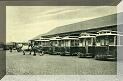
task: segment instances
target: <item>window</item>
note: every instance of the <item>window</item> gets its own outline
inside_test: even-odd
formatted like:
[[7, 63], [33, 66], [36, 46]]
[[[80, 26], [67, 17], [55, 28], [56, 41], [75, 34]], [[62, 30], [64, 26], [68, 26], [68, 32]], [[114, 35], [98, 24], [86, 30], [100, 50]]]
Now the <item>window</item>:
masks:
[[70, 40], [65, 40], [64, 42], [64, 46], [70, 46]]
[[79, 46], [85, 46], [85, 39], [80, 39]]
[[114, 37], [116, 36], [110, 36], [109, 39], [109, 45], [115, 45], [115, 41]]
[[75, 46], [78, 46], [79, 45], [78, 40], [75, 40]]
[[105, 39], [101, 39], [100, 42], [100, 43], [103, 47], [105, 44], [106, 39], [105, 41]]
[[75, 46], [75, 40], [71, 40], [71, 46]]

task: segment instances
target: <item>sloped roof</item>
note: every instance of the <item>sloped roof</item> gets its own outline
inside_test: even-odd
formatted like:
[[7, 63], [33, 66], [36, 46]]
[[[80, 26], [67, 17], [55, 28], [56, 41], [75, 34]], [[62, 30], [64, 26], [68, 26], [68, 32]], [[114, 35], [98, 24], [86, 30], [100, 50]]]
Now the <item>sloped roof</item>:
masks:
[[[78, 31], [86, 30], [90, 29], [94, 29], [104, 27], [110, 26], [117, 25], [117, 14], [113, 14], [105, 16], [92, 19], [84, 21], [83, 21], [76, 23], [66, 25], [58, 27], [57, 27], [46, 33], [42, 34], [39, 35], [33, 38], [32, 40], [37, 39], [38, 39], [42, 36], [54, 35], [57, 34], [66, 33]], [[118, 15], [121, 14], [123, 14], [123, 13], [118, 13]]]
[[76, 31], [85, 30], [97, 28], [110, 26], [117, 25], [117, 15], [115, 14], [110, 15], [101, 17], [88, 20], [76, 23], [71, 24], [58, 27], [57, 27], [54, 29], [46, 33], [41, 35], [42, 36], [52, 35], [57, 34], [63, 33]]

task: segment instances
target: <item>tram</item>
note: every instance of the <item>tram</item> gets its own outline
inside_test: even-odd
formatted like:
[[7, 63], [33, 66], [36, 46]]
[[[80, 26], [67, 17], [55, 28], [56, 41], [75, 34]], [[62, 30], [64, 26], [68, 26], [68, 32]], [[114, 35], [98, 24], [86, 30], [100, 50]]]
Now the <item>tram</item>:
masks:
[[77, 55], [78, 47], [78, 43], [79, 45], [78, 40], [79, 42], [78, 36], [66, 36], [62, 38], [61, 41], [61, 51], [60, 55], [62, 56], [67, 55]]
[[95, 59], [100, 60], [105, 60], [112, 59], [116, 60], [117, 58], [117, 35], [118, 35], [116, 31], [106, 30], [101, 30], [100, 32], [99, 30], [97, 37], [96, 35], [96, 40], [95, 55]]
[[77, 53], [78, 57], [94, 57], [95, 51], [95, 42], [96, 44], [95, 39], [96, 39], [95, 34], [83, 33], [81, 33], [79, 37], [79, 42], [78, 51], [78, 55]]
[[46, 54], [49, 53], [50, 43], [50, 42], [49, 38], [42, 38], [38, 40], [35, 40], [36, 45], [38, 45], [38, 51]]
[[54, 37], [50, 38], [50, 50], [49, 48], [50, 54], [54, 55], [58, 55], [62, 52], [60, 51], [61, 49], [61, 41], [62, 37]]

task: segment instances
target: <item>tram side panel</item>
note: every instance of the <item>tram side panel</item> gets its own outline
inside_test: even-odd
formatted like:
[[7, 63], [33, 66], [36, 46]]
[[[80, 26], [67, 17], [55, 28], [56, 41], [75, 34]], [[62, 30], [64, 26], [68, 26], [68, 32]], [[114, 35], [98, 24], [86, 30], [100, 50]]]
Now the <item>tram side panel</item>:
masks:
[[49, 54], [50, 52], [50, 47], [48, 46], [43, 46], [42, 48], [42, 52], [46, 54]]
[[51, 46], [49, 49], [50, 54], [53, 55], [59, 55], [61, 52], [61, 47], [57, 46], [58, 47], [54, 46]]
[[95, 49], [95, 59], [98, 60], [102, 60], [106, 58], [107, 50], [106, 46], [96, 46]]
[[106, 57], [110, 58], [110, 57], [115, 59], [116, 61], [117, 59], [117, 46], [109, 46], [109, 55]]
[[55, 47], [55, 49], [54, 50], [57, 55], [59, 55], [61, 50], [61, 47]]
[[78, 51], [78, 47], [76, 46], [72, 47], [70, 47], [70, 55], [77, 55]]
[[77, 55], [78, 49], [78, 47], [74, 46], [76, 47], [61, 47], [61, 51], [60, 54], [61, 56], [66, 55]]
[[96, 50], [95, 57], [95, 59], [100, 60], [105, 60], [112, 59], [116, 60], [117, 58], [117, 46], [98, 46], [94, 49]]
[[88, 49], [87, 57], [88, 56], [94, 57], [95, 55], [95, 46], [88, 46], [87, 50]]
[[78, 47], [78, 55], [77, 53], [78, 57], [94, 57], [95, 53], [95, 46], [86, 46], [84, 47]]
[[62, 56], [70, 54], [70, 47], [61, 47], [61, 51], [60, 55]]
[[78, 47], [78, 54], [77, 54], [79, 58], [81, 57], [85, 57], [86, 51], [85, 47]]

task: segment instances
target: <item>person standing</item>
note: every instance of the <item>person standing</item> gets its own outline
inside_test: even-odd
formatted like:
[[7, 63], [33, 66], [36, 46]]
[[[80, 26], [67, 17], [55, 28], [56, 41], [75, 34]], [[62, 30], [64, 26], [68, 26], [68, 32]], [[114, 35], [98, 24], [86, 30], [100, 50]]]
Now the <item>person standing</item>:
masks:
[[20, 52], [22, 50], [23, 44], [17, 44], [16, 47], [17, 52]]
[[34, 46], [32, 48], [34, 53], [33, 56], [36, 56], [36, 49], [37, 51], [36, 45], [32, 45]]
[[13, 47], [11, 46], [9, 46], [10, 53], [11, 52], [12, 52]]
[[25, 54], [25, 47], [22, 43], [22, 48], [21, 49], [23, 53], [24, 56]]
[[28, 47], [29, 51], [29, 55], [31, 55], [32, 49], [33, 44], [31, 43], [29, 43]]
[[36, 45], [31, 43], [29, 43], [30, 54], [29, 52], [30, 56], [32, 52], [34, 52], [33, 56], [36, 56]]

